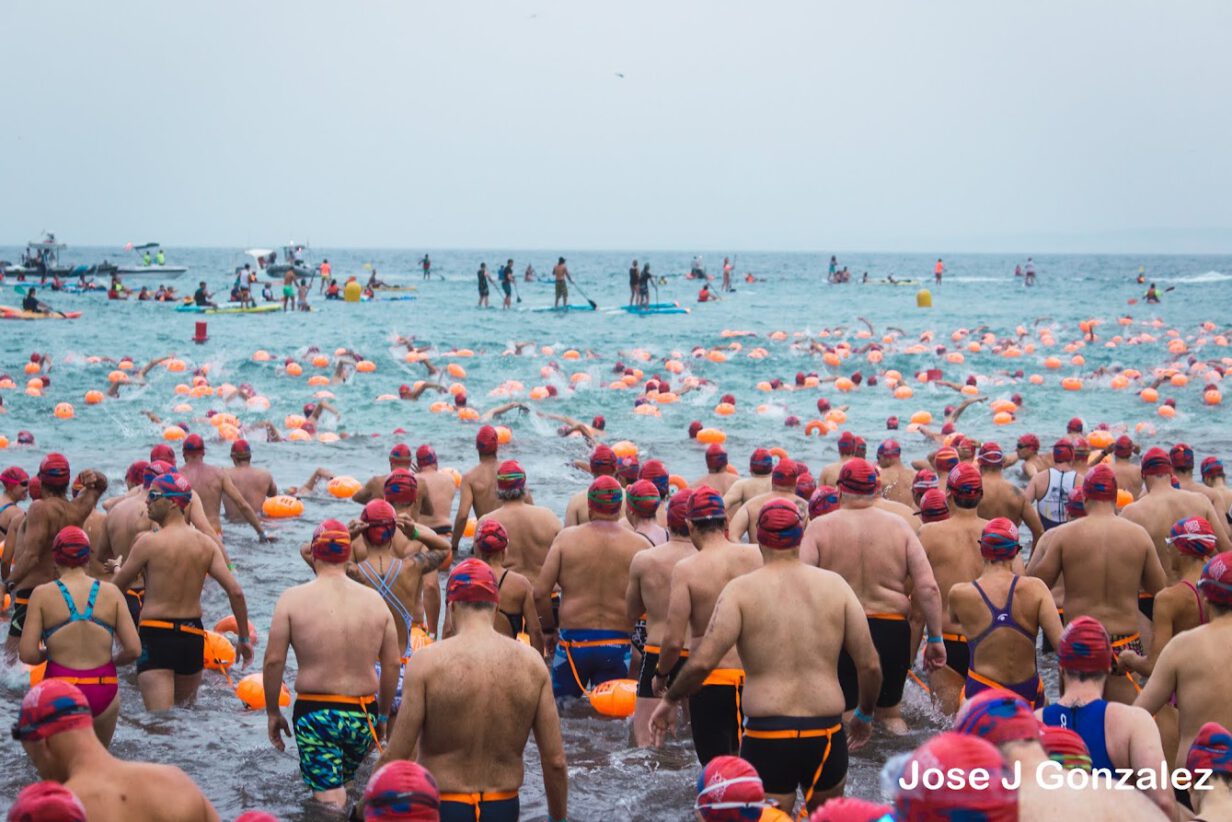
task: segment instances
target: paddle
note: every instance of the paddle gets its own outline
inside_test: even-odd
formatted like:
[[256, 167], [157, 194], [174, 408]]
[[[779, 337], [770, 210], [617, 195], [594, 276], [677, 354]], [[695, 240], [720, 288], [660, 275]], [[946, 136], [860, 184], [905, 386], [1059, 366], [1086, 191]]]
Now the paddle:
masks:
[[62, 318], [67, 319], [67, 315], [63, 312], [52, 308], [47, 304], [40, 301], [38, 304], [45, 312], [57, 314]]
[[572, 283], [579, 293], [585, 298], [592, 310], [597, 309], [597, 303], [586, 295], [571, 277], [569, 277], [569, 282]]
[[517, 284], [517, 280], [514, 276], [511, 270], [508, 275], [511, 283], [512, 283], [514, 292], [516, 296], [516, 303], [521, 304], [522, 300]]

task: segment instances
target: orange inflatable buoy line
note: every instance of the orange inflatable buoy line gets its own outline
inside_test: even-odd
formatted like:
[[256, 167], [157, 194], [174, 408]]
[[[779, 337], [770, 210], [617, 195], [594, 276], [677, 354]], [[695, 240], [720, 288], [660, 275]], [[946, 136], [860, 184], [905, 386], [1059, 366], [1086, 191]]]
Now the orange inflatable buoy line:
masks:
[[[230, 615], [218, 621], [212, 630], [218, 634], [233, 633], [238, 635], [237, 624], [234, 615]], [[255, 627], [250, 620], [248, 623], [248, 633], [250, 640], [254, 646], [258, 644], [259, 638]]]
[[[263, 710], [266, 706], [262, 672], [257, 672], [244, 677], [236, 684], [236, 695], [250, 710]], [[291, 696], [286, 684], [282, 683], [280, 688], [279, 705], [283, 707], [290, 706]]]
[[265, 516], [276, 519], [297, 517], [303, 514], [304, 506], [302, 501], [286, 494], [267, 498], [262, 505], [262, 511]]
[[355, 493], [359, 491], [362, 485], [356, 478], [348, 476], [339, 476], [330, 480], [327, 485], [327, 491], [336, 498], [343, 499], [350, 499]]
[[214, 670], [224, 670], [234, 665], [236, 658], [236, 649], [224, 635], [213, 631], [206, 631], [203, 655], [204, 667]]
[[721, 444], [725, 442], [727, 438], [726, 434], [721, 429], [713, 428], [703, 428], [696, 434], [696, 439], [700, 442], [707, 444]]
[[613, 679], [600, 684], [589, 693], [589, 699], [592, 706], [601, 715], [618, 718], [625, 718], [632, 715], [636, 705], [638, 681], [630, 679]]

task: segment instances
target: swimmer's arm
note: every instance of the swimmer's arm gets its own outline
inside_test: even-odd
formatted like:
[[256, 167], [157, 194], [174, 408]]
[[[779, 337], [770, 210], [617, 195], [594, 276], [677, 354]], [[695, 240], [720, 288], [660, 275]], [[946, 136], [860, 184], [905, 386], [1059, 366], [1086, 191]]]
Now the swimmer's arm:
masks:
[[1167, 584], [1167, 578], [1152, 540], [1148, 537], [1142, 540], [1145, 557], [1141, 586], [1142, 590], [1153, 595], [1162, 590]]
[[744, 542], [749, 528], [749, 521], [748, 506], [742, 506], [732, 517], [729, 524], [729, 534], [736, 540]]
[[954, 411], [950, 418], [950, 422], [957, 423], [958, 419], [969, 406], [973, 404], [986, 401], [988, 397], [973, 397], [963, 401]]
[[267, 716], [281, 716], [279, 701], [291, 635], [291, 626], [285, 603], [285, 594], [276, 604], [272, 618], [262, 665], [262, 674]]
[[646, 612], [645, 604], [641, 595], [640, 583], [642, 570], [640, 566], [645, 563], [638, 562], [644, 553], [640, 552], [634, 557], [630, 566], [625, 599], [626, 603], [626, 615], [630, 624], [636, 623]]
[[661, 643], [658, 671], [670, 671], [677, 663], [684, 647], [691, 613], [691, 600], [686, 576], [677, 566], [671, 571], [669, 601]]
[[549, 678], [545, 670], [538, 674], [541, 680], [539, 698], [532, 729], [540, 757], [549, 818], [563, 820], [567, 818], [567, 803], [568, 781], [567, 766], [559, 717]]
[[17, 552], [9, 577], [9, 581], [21, 581], [40, 560], [38, 547], [47, 546], [49, 550], [52, 540], [48, 519], [43, 509], [46, 504], [43, 500], [35, 500], [28, 509], [25, 520], [25, 531], [20, 545], [26, 549]]
[[1207, 510], [1205, 516], [1215, 532], [1217, 543], [1217, 553], [1221, 553], [1232, 550], [1232, 540], [1230, 542], [1226, 523], [1226, 519], [1217, 512], [1212, 503], [1207, 499], [1206, 504]]
[[257, 515], [236, 487], [230, 477], [224, 472], [222, 476], [221, 488], [222, 492], [237, 508], [242, 516], [253, 528], [261, 542], [267, 542], [268, 538]]
[[727, 514], [729, 524], [745, 501], [742, 482], [736, 481], [724, 496], [724, 503]]
[[813, 528], [811, 523], [806, 529], [800, 547], [800, 560], [802, 564], [815, 567], [820, 567], [820, 548], [817, 537], [817, 528]]
[[1176, 687], [1176, 665], [1173, 659], [1187, 652], [1182, 637], [1176, 637], [1163, 649], [1145, 686], [1134, 701], [1133, 705], [1144, 709], [1153, 716], [1168, 702]]
[[[379, 680], [378, 707], [380, 715], [388, 717], [392, 712], [401, 666], [401, 655], [397, 640], [397, 635], [392, 615], [386, 610], [383, 635], [379, 653], [381, 672]], [[385, 728], [378, 728], [382, 736], [386, 733]], [[383, 726], [387, 723], [377, 723]]]
[[153, 359], [143, 366], [138, 373], [138, 376], [143, 379], [148, 375], [149, 371], [158, 365], [170, 359], [170, 356], [164, 356], [154, 359]]
[[[1037, 582], [1042, 587], [1038, 615], [1038, 623], [1048, 643], [1055, 648], [1060, 647], [1060, 636], [1063, 631], [1063, 627], [1052, 594], [1048, 587], [1041, 582]], [[1033, 584], [1036, 580], [1030, 580]]]
[[377, 494], [371, 486], [374, 484], [372, 480], [370, 480], [351, 496], [351, 500], [357, 504], [364, 505], [376, 498]]
[[39, 647], [42, 636], [42, 609], [43, 591], [36, 589], [30, 594], [26, 620], [18, 648], [20, 661], [28, 665], [37, 665], [46, 659], [45, 651]]
[[941, 605], [940, 591], [926, 554], [920, 541], [904, 524], [906, 543], [906, 556], [908, 572], [913, 585], [912, 600], [918, 601], [930, 636], [940, 636], [942, 632]]
[[145, 545], [147, 532], [138, 536], [133, 543], [126, 560], [116, 571], [110, 581], [122, 591], [130, 587], [143, 570], [147, 562]]
[[850, 587], [846, 587], [844, 609], [844, 629], [843, 648], [853, 660], [857, 669], [859, 697], [857, 708], [865, 715], [872, 716], [875, 710], [877, 699], [881, 689], [882, 675], [878, 654], [873, 644], [867, 618], [862, 605]]
[[98, 539], [93, 543], [88, 571], [89, 575], [99, 579], [105, 579], [109, 576], [105, 566], [106, 561], [111, 558], [112, 554], [108, 530], [104, 521]]
[[473, 492], [469, 479], [464, 477], [461, 484], [458, 509], [455, 517], [451, 542], [451, 549], [456, 552], [458, 548], [466, 527], [467, 519], [473, 504]]
[[525, 404], [518, 402], [509, 402], [500, 405], [486, 412], [481, 416], [481, 420], [486, 421], [499, 417], [508, 412], [515, 409], [519, 409], [525, 411], [529, 410]]
[[418, 515], [419, 519], [435, 516], [436, 514], [435, 506], [433, 502], [431, 494], [425, 493], [418, 496], [417, 501], [419, 502]]
[[136, 660], [140, 654], [141, 648], [139, 633], [127, 606], [123, 591], [115, 589], [116, 610], [114, 615], [115, 637], [120, 647], [120, 651], [115, 657], [114, 662], [119, 666]]
[[[1046, 534], [1038, 551], [1033, 551], [1033, 555], [1027, 569], [1027, 573], [1042, 580], [1045, 585], [1051, 589], [1057, 582], [1061, 574], [1062, 566], [1060, 554], [1062, 549], [1053, 547]], [[1040, 555], [1037, 563], [1035, 553]]]
[[[237, 626], [248, 626], [248, 615], [245, 595], [238, 581], [228, 568], [228, 560], [219, 546], [213, 553], [208, 575], [216, 580], [227, 595]], [[245, 667], [252, 661], [252, 644], [240, 642], [239, 649]], [[248, 635], [241, 629], [238, 634], [242, 641]]]
[[1028, 528], [1031, 532], [1033, 545], [1038, 544], [1044, 532], [1042, 522], [1036, 509], [1023, 494], [1019, 493], [1022, 503], [1022, 508], [1020, 514], [1022, 521]]
[[[426, 690], [424, 669], [427, 665], [407, 665], [404, 676], [402, 705], [384, 751], [376, 764], [374, 771], [391, 761], [412, 758], [421, 735], [426, 713]], [[396, 666], [390, 666], [396, 680], [397, 670]], [[383, 663], [382, 668], [383, 674], [386, 667]]]
[[[1158, 768], [1160, 763], [1166, 762], [1159, 731], [1152, 717], [1144, 712], [1128, 710], [1130, 714], [1129, 755], [1128, 767], [1137, 773]], [[1165, 783], [1145, 790], [1146, 795], [1171, 819], [1175, 818], [1173, 793]]]
[[545, 634], [554, 634], [558, 630], [552, 612], [550, 596], [558, 581], [561, 563], [561, 549], [558, 536], [553, 542], [549, 549], [539, 576], [534, 586], [534, 596], [539, 617], [544, 629]]
[[149, 410], [143, 410], [141, 413], [145, 416], [152, 422], [156, 425], [162, 425], [163, 423], [162, 419], [158, 415], [153, 412]]
[[668, 690], [664, 700], [678, 703], [701, 687], [705, 678], [719, 663], [728, 650], [734, 646], [741, 632], [742, 617], [738, 594], [734, 594], [729, 584], [720, 594], [706, 632]]
[[[269, 481], [264, 493], [267, 498], [279, 495], [278, 486], [271, 473], [269, 477]], [[314, 480], [316, 475], [314, 473]], [[322, 469], [318, 469], [319, 472]]]
[[1175, 618], [1173, 597], [1165, 595], [1155, 597], [1152, 624], [1152, 643], [1148, 657], [1144, 657], [1132, 651], [1121, 651], [1117, 658], [1122, 665], [1141, 675], [1149, 677], [1157, 663], [1162, 650], [1174, 636]]
[[537, 611], [534, 595], [533, 586], [528, 584], [524, 589], [523, 601], [521, 606], [524, 617], [524, 629], [529, 636], [532, 647], [542, 655], [544, 651], [544, 638], [541, 624], [538, 619], [531, 618]]

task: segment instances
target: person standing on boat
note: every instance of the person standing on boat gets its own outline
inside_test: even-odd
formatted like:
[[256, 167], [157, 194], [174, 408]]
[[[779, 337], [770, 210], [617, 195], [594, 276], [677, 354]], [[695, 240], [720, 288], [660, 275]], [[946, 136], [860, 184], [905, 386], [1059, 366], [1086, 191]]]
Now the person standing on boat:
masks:
[[165, 266], [165, 255], [163, 250], [159, 248], [156, 254], [155, 259], [156, 264], [160, 266]]
[[148, 250], [143, 253], [143, 266], [150, 266], [152, 262], [150, 254]]

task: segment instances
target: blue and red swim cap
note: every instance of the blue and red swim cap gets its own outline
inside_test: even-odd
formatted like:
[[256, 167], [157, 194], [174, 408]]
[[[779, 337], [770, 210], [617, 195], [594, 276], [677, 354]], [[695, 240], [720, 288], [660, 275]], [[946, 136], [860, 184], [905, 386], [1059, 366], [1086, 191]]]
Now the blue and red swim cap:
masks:
[[606, 475], [601, 475], [594, 480], [589, 487], [587, 495], [588, 505], [590, 512], [606, 516], [616, 516], [620, 511], [623, 498], [623, 491], [618, 481], [613, 477]]
[[948, 502], [944, 493], [937, 487], [927, 489], [920, 499], [920, 509], [918, 513], [923, 523], [941, 522], [950, 518]]
[[616, 455], [609, 446], [601, 444], [594, 448], [589, 460], [590, 470], [593, 476], [606, 475], [615, 475], [617, 460]]
[[1088, 471], [1084, 478], [1082, 489], [1084, 497], [1094, 501], [1113, 502], [1117, 499], [1118, 487], [1115, 473], [1108, 465], [1100, 463]]
[[475, 558], [470, 558], [458, 564], [449, 575], [446, 591], [447, 602], [468, 602], [499, 603], [499, 589], [493, 572], [487, 563]]
[[809, 515], [811, 519], [815, 519], [840, 508], [840, 493], [838, 488], [826, 485], [818, 487], [809, 498]]
[[161, 497], [170, 499], [183, 511], [187, 509], [191, 503], [192, 497], [192, 488], [188, 480], [178, 473], [164, 473], [153, 480], [149, 489], [149, 498]]
[[335, 519], [327, 519], [314, 530], [311, 542], [311, 552], [313, 557], [324, 562], [336, 564], [345, 563], [351, 558], [351, 539], [350, 534], [345, 524]]
[[668, 530], [674, 533], [688, 534], [688, 515], [693, 491], [687, 488], [677, 492], [670, 498], [667, 513]]
[[796, 463], [788, 458], [781, 458], [772, 470], [772, 485], [778, 487], [786, 488], [790, 487], [794, 490], [799, 474]]
[[1085, 673], [1108, 673], [1112, 664], [1112, 651], [1110, 638], [1106, 630], [1100, 622], [1090, 616], [1082, 616], [1070, 622], [1063, 631], [1058, 649], [1058, 662], [1061, 669]]
[[1217, 555], [1207, 562], [1202, 571], [1198, 589], [1208, 601], [1221, 606], [1232, 608], [1232, 552], [1224, 552]]
[[655, 484], [647, 479], [640, 479], [626, 488], [626, 499], [628, 508], [637, 516], [643, 519], [653, 519], [656, 515], [662, 498], [658, 489]]
[[800, 545], [803, 534], [803, 524], [799, 510], [794, 503], [784, 499], [773, 499], [766, 503], [758, 514], [757, 525], [757, 542], [764, 547], [780, 550], [792, 549]]
[[691, 521], [696, 522], [701, 521], [726, 520], [725, 502], [722, 495], [713, 488], [703, 485], [694, 490], [690, 499], [687, 517]]
[[774, 464], [773, 456], [766, 448], [757, 448], [753, 452], [750, 458], [750, 472], [756, 476], [763, 476], [772, 472]]
[[1221, 774], [1232, 774], [1232, 736], [1227, 728], [1215, 722], [1207, 722], [1200, 729], [1187, 754], [1185, 767], [1190, 771], [1207, 770]]
[[476, 528], [472, 544], [475, 550], [486, 556], [506, 550], [509, 542], [508, 534], [502, 523], [491, 518], [481, 520]]
[[396, 468], [387, 476], [383, 488], [383, 495], [385, 500], [395, 505], [412, 505], [417, 498], [417, 479], [414, 474], [403, 468]]
[[1194, 470], [1195, 458], [1194, 450], [1187, 444], [1182, 442], [1174, 445], [1169, 453], [1171, 463], [1174, 470], [1186, 472]]
[[52, 551], [53, 562], [57, 565], [68, 567], [77, 567], [85, 565], [89, 561], [91, 548], [88, 536], [81, 528], [74, 526], [68, 526], [61, 529], [53, 540]]
[[1017, 556], [1021, 548], [1017, 526], [1010, 519], [1003, 517], [996, 517], [988, 522], [983, 529], [980, 539], [980, 553], [986, 559], [997, 561], [1010, 560]]
[[661, 460], [651, 459], [642, 465], [639, 474], [639, 479], [650, 481], [657, 489], [660, 497], [665, 497], [670, 493], [669, 473]]
[[1198, 516], [1190, 516], [1177, 521], [1172, 527], [1166, 540], [1170, 544], [1177, 548], [1180, 553], [1195, 557], [1208, 557], [1214, 554], [1217, 542], [1216, 536], [1211, 524], [1205, 518]]
[[879, 475], [875, 467], [862, 458], [854, 458], [843, 464], [838, 481], [838, 486], [841, 491], [860, 496], [868, 496], [875, 493], [878, 485]]
[[1161, 448], [1153, 447], [1143, 455], [1140, 468], [1142, 476], [1168, 476], [1172, 474], [1173, 469], [1170, 456]]

